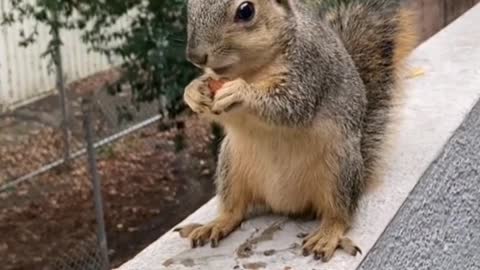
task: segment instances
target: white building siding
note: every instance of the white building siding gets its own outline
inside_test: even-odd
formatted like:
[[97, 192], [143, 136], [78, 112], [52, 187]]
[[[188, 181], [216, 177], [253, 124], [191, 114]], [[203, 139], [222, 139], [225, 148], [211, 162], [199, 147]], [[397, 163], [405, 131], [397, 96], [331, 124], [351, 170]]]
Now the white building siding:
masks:
[[[50, 39], [47, 27], [39, 26], [39, 34], [37, 42], [26, 48], [21, 47], [17, 44], [20, 40], [19, 32], [23, 28], [27, 34], [34, 28], [34, 22], [29, 21], [22, 23], [17, 23], [10, 27], [1, 27], [0, 32], [0, 111], [3, 111], [15, 108], [33, 101], [53, 92], [55, 85], [55, 74], [49, 71], [48, 62], [48, 58], [39, 58], [45, 50]], [[96, 53], [89, 53], [86, 46], [81, 41], [81, 33], [78, 31], [65, 31], [60, 34], [65, 46], [62, 47], [62, 53], [65, 79], [68, 82], [82, 78], [102, 70], [108, 69], [110, 65], [105, 57]], [[7, 12], [11, 9], [9, 1], [0, 1], [0, 16], [4, 11]]]

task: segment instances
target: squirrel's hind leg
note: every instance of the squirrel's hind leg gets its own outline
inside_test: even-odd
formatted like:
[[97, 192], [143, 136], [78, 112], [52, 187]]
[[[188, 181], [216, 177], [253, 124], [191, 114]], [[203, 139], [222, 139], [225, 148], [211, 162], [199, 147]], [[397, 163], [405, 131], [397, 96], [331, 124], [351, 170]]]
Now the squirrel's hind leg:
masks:
[[319, 218], [321, 215], [321, 225], [319, 229], [305, 238], [303, 245], [303, 251], [304, 255], [313, 254], [315, 259], [327, 262], [333, 257], [336, 249], [340, 248], [353, 256], [362, 251], [348, 238], [345, 235], [351, 225], [351, 221], [358, 205], [358, 201], [363, 191], [363, 164], [359, 146], [359, 138], [353, 137], [336, 144], [332, 149], [336, 150], [325, 156], [330, 169], [333, 173], [327, 174], [323, 174], [322, 188], [318, 188], [314, 202], [314, 207]]

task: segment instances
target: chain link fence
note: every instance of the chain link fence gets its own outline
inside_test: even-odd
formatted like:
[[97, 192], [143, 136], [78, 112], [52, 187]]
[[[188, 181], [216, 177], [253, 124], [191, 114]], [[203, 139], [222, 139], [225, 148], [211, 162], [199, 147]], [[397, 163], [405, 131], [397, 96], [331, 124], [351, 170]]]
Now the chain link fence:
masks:
[[[2, 149], [2, 154], [12, 157], [5, 160], [5, 167], [0, 174], [0, 190], [16, 185], [48, 170], [64, 165], [73, 159], [85, 154], [84, 130], [82, 124], [82, 117], [81, 100], [86, 96], [91, 96], [94, 121], [94, 131], [99, 138], [97, 147], [106, 144], [150, 124], [160, 120], [158, 102], [142, 105], [138, 110], [132, 105], [127, 91], [120, 95], [111, 95], [104, 87], [106, 83], [114, 84], [119, 75], [116, 71], [112, 70], [93, 75], [80, 81], [70, 84], [64, 95], [52, 95], [3, 115], [0, 125], [5, 129], [1, 137], [5, 145]], [[30, 156], [30, 164], [23, 164], [16, 162], [24, 155]], [[26, 152], [24, 148], [30, 148]], [[20, 141], [18, 136], [22, 137]]]
[[[0, 236], [0, 263], [3, 269], [43, 269], [47, 270], [76, 269], [110, 269], [118, 266], [136, 254], [213, 196], [212, 176], [215, 161], [211, 148], [212, 138], [210, 125], [185, 112], [176, 118], [165, 122], [158, 113], [159, 103], [153, 103], [142, 106], [139, 110], [134, 109], [126, 121], [119, 110], [119, 106], [129, 106], [129, 96], [110, 96], [103, 83], [100, 88], [82, 81], [66, 87], [67, 107], [70, 116], [67, 121], [69, 146], [65, 148], [64, 127], [62, 123], [61, 105], [58, 96], [51, 96], [0, 116]], [[66, 160], [65, 149], [70, 149]]]
[[[122, 75], [113, 68], [73, 82], [66, 84], [61, 75], [57, 75], [57, 93], [0, 115], [0, 236], [0, 265], [7, 270], [28, 269], [51, 270], [100, 270], [115, 268], [136, 254], [209, 199], [214, 191], [212, 180], [215, 161], [212, 145], [213, 138], [210, 125], [185, 112], [172, 119], [164, 119], [159, 112], [163, 109], [161, 100], [142, 104], [138, 106], [132, 103], [131, 89], [121, 83]], [[56, 61], [56, 72], [62, 72], [62, 61]]]

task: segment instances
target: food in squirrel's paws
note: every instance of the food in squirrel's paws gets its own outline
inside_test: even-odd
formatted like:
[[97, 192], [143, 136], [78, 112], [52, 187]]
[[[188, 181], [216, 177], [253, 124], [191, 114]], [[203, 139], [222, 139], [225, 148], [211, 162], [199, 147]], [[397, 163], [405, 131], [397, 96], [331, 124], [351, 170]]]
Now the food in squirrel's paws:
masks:
[[208, 86], [213, 95], [215, 95], [218, 90], [223, 86], [223, 84], [227, 82], [228, 81], [223, 79], [215, 80], [209, 77], [208, 82]]

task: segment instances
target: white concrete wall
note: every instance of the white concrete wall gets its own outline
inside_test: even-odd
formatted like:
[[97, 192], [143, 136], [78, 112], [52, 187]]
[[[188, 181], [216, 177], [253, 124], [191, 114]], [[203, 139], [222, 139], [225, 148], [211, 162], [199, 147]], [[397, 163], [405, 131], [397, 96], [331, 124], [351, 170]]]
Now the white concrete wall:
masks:
[[[31, 32], [35, 24], [32, 20], [22, 23], [18, 23], [10, 27], [0, 27], [0, 112], [26, 104], [51, 93], [55, 85], [55, 74], [48, 71], [48, 58], [40, 58], [40, 55], [45, 51], [50, 37], [47, 27], [39, 26], [39, 39], [36, 43], [27, 48], [20, 47], [17, 43], [21, 40], [19, 34], [22, 29], [27, 33]], [[87, 46], [82, 43], [80, 38], [82, 34], [78, 31], [65, 31], [60, 34], [65, 44], [62, 51], [65, 76], [68, 83], [69, 82], [109, 68], [108, 60], [103, 56], [99, 54], [87, 52]], [[10, 1], [4, 0], [0, 0], [0, 14], [11, 11]]]

